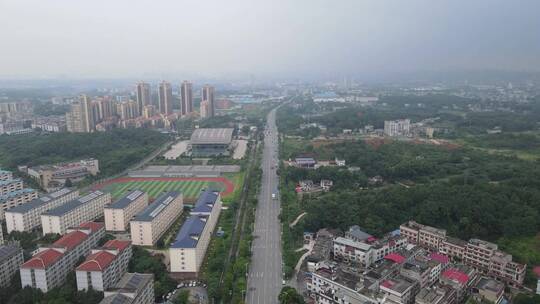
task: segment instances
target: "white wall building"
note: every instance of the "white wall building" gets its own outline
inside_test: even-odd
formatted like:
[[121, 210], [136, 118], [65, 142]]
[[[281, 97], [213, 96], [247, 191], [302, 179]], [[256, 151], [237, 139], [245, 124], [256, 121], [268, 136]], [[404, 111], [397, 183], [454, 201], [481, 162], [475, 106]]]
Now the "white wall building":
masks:
[[196, 277], [203, 261], [214, 230], [221, 211], [222, 204], [219, 192], [215, 192], [210, 190], [205, 190], [200, 196], [191, 212], [191, 216], [186, 221], [179, 231], [174, 242], [171, 245], [169, 249], [170, 265], [170, 271], [189, 274]]
[[181, 192], [172, 191], [164, 194], [157, 198], [153, 203], [149, 205], [133, 219], [130, 223], [131, 238], [134, 245], [150, 246], [154, 245], [163, 234], [175, 221], [182, 212], [183, 210], [183, 196]]
[[22, 180], [18, 179], [13, 179], [9, 180], [0, 180], [0, 195], [4, 195], [17, 190], [22, 190], [23, 188], [23, 184]]
[[8, 209], [25, 204], [29, 202], [38, 197], [38, 193], [36, 190], [29, 188], [23, 188], [23, 189], [10, 192], [4, 195], [0, 195], [0, 219], [4, 219], [4, 214]]
[[54, 243], [48, 246], [39, 248], [37, 253], [20, 267], [21, 283], [23, 288], [27, 286], [40, 289], [45, 292], [63, 284], [68, 273], [74, 269], [75, 265], [80, 258], [89, 254], [91, 248], [96, 246], [101, 238], [105, 235], [104, 225], [100, 223], [88, 222], [81, 225], [77, 228], [68, 229], [66, 234]]
[[385, 121], [384, 124], [384, 134], [388, 136], [408, 136], [410, 133], [410, 120], [408, 119], [400, 119], [402, 120]]
[[91, 221], [103, 216], [104, 205], [111, 203], [111, 197], [110, 193], [106, 193], [99, 191], [94, 191], [84, 196], [53, 209], [46, 212], [41, 215], [43, 234], [54, 233], [64, 234], [69, 227], [74, 227], [84, 222]]
[[127, 270], [130, 259], [132, 255], [131, 241], [115, 240], [110, 240], [100, 248], [92, 250], [90, 254], [83, 263], [76, 268], [76, 272], [77, 288], [79, 291], [92, 289], [100, 291], [103, 291], [111, 287], [118, 282]]
[[21, 248], [17, 245], [13, 244], [7, 245], [0, 245], [0, 287], [4, 287], [9, 286], [10, 282], [14, 275], [18, 270], [20, 266], [23, 262], [23, 252]]
[[41, 214], [45, 212], [60, 206], [72, 200], [76, 199], [79, 195], [79, 191], [65, 188], [55, 192], [42, 196], [33, 200], [28, 203], [9, 209], [5, 212], [5, 219], [8, 233], [15, 231], [30, 231], [41, 226]]
[[141, 212], [148, 204], [148, 196], [145, 192], [138, 190], [133, 190], [120, 199], [110, 204], [105, 206], [104, 210], [105, 222], [105, 227], [107, 231], [126, 231], [128, 228], [130, 220], [137, 214]]

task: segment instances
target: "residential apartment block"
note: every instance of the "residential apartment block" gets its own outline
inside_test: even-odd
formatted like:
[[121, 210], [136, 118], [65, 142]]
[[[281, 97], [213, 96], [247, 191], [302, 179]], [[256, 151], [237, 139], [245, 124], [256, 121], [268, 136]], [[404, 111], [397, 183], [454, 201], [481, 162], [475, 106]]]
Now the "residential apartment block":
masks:
[[25, 204], [29, 202], [38, 197], [38, 193], [36, 190], [29, 188], [23, 188], [23, 189], [10, 192], [4, 195], [0, 195], [0, 219], [4, 219], [4, 214], [8, 209]]
[[20, 266], [23, 262], [23, 251], [18, 245], [14, 244], [9, 244], [7, 245], [0, 245], [0, 287], [6, 287], [10, 285], [11, 280], [15, 274], [19, 269]]
[[461, 260], [466, 264], [471, 266], [485, 275], [492, 277], [514, 286], [521, 286], [524, 280], [525, 276], [526, 265], [517, 263], [512, 260], [512, 256], [499, 250], [497, 245], [489, 242], [477, 239], [472, 239], [467, 242], [448, 237], [445, 230], [435, 228], [419, 224], [413, 221], [410, 221], [400, 226], [400, 230], [401, 234], [407, 237], [410, 243], [421, 245], [440, 252], [453, 258], [457, 258]]
[[4, 195], [17, 190], [22, 190], [23, 188], [23, 184], [22, 180], [18, 179], [10, 179], [6, 180], [0, 180], [0, 195]]
[[12, 172], [5, 170], [0, 169], [0, 181], [11, 180], [13, 179], [13, 175]]
[[385, 121], [384, 122], [384, 134], [388, 136], [408, 136], [410, 133], [410, 120], [408, 119], [399, 119], [401, 120]]
[[189, 276], [195, 277], [199, 274], [200, 267], [203, 261], [214, 230], [221, 211], [222, 204], [219, 192], [215, 191], [205, 190], [199, 197], [191, 212], [189, 217], [179, 231], [174, 242], [171, 245], [169, 249], [170, 265], [170, 271], [174, 273], [182, 273]]
[[154, 304], [154, 279], [152, 274], [126, 273], [114, 287], [109, 289], [104, 292], [104, 298], [99, 304]]
[[76, 268], [77, 290], [84, 290], [95, 289], [93, 290], [103, 291], [117, 283], [126, 272], [128, 268], [129, 261], [132, 255], [131, 241], [111, 240], [104, 244], [101, 248], [96, 249], [92, 249], [91, 254], [87, 257], [85, 261]]
[[91, 249], [97, 245], [100, 239], [104, 237], [105, 233], [104, 225], [100, 223], [88, 222], [82, 224], [77, 228], [71, 228], [67, 230], [65, 235], [51, 245], [40, 247], [34, 256], [20, 267], [21, 283], [23, 288], [27, 286], [40, 289], [45, 292], [64, 283], [68, 273], [73, 270], [78, 260], [83, 257], [89, 254]]
[[60, 206], [72, 200], [76, 199], [79, 195], [79, 190], [64, 188], [57, 191], [37, 198], [25, 204], [8, 209], [5, 213], [5, 219], [8, 233], [15, 231], [30, 231], [41, 226], [41, 215], [45, 212]]
[[405, 237], [389, 235], [380, 240], [360, 230], [360, 227], [353, 227], [347, 232], [345, 237], [338, 237], [333, 240], [333, 249], [334, 257], [350, 262], [357, 263], [367, 267], [376, 262], [381, 260], [386, 256], [403, 248], [407, 244], [407, 240]]
[[138, 190], [133, 190], [120, 199], [110, 204], [105, 206], [104, 210], [105, 222], [105, 227], [107, 231], [125, 231], [128, 229], [130, 220], [137, 214], [141, 212], [144, 208], [148, 206], [148, 196], [145, 192]]
[[173, 191], [164, 194], [157, 198], [153, 203], [148, 206], [134, 218], [130, 221], [130, 228], [132, 241], [134, 245], [153, 246], [163, 234], [174, 222], [183, 211], [183, 198], [182, 193]]
[[69, 202], [65, 204], [45, 212], [41, 216], [43, 234], [54, 233], [64, 234], [69, 227], [77, 226], [84, 222], [91, 221], [103, 216], [103, 210], [105, 205], [111, 203], [111, 197], [110, 193], [106, 193], [99, 191], [94, 191], [84, 196]]

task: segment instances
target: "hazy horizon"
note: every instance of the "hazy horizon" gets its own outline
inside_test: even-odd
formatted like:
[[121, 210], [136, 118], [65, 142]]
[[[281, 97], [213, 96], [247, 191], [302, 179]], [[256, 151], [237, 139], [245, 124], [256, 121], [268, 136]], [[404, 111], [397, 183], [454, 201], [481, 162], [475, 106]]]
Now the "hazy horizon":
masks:
[[493, 70], [524, 71], [540, 71], [540, 2], [531, 0], [515, 2], [494, 0], [432, 2], [427, 0], [401, 1], [284, 1], [145, 1], [75, 1], [59, 0], [41, 1], [31, 0], [25, 1], [5, 0], [0, 3], [0, 34], [3, 46], [0, 62], [0, 78], [42, 78], [46, 77], [75, 78], [93, 77], [106, 78], [221, 78], [255, 75], [259, 77], [294, 77], [321, 78], [345, 75], [367, 79], [371, 76], [424, 71]]

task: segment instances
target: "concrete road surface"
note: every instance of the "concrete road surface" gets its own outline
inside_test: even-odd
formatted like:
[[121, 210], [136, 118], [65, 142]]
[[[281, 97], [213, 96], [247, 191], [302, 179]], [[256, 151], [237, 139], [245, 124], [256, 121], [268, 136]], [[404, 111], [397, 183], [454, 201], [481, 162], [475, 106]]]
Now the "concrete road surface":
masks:
[[[277, 191], [278, 185], [278, 177], [276, 173], [278, 158], [277, 149], [278, 145], [277, 130], [275, 123], [275, 114], [276, 110], [274, 109], [269, 114], [267, 118], [267, 124], [265, 132], [264, 147], [262, 163], [263, 176], [262, 177], [262, 187], [259, 198], [255, 221], [254, 238], [252, 245], [252, 260], [248, 275], [248, 290], [246, 294], [246, 300], [248, 304], [261, 304], [278, 303], [278, 295], [282, 287], [282, 264], [281, 241], [281, 229], [278, 217], [280, 209], [279, 195]], [[275, 198], [271, 197], [274, 193]]]

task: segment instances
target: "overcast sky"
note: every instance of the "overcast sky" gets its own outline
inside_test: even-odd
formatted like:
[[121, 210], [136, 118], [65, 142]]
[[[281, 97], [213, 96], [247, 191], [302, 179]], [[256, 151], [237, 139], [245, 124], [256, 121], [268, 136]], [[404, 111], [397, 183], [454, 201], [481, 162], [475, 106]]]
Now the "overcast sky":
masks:
[[238, 75], [301, 77], [308, 75], [334, 76], [435, 70], [489, 69], [504, 70], [540, 70], [540, 0], [508, 0], [326, 0], [193, 0], [149, 1], [127, 0], [0, 0], [0, 77], [149, 77], [223, 77]]

